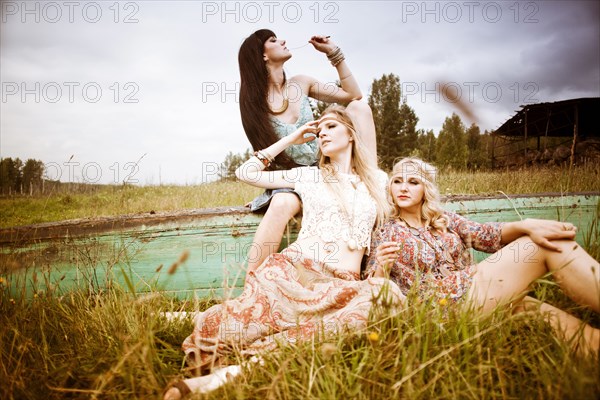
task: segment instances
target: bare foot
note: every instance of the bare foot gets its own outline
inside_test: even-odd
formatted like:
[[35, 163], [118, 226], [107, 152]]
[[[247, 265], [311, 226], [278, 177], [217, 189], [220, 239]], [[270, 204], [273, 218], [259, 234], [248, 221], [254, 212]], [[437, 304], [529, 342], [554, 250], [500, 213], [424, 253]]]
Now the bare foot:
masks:
[[163, 397], [163, 400], [180, 400], [182, 397], [180, 392], [179, 389], [172, 387], [166, 391]]
[[160, 314], [169, 322], [182, 320], [187, 318], [191, 316], [192, 317], [192, 321], [195, 322], [198, 317], [198, 316], [202, 314], [202, 312], [164, 312]]
[[165, 392], [163, 396], [163, 400], [179, 400], [185, 397], [192, 392], [189, 386], [183, 381], [175, 381], [168, 386], [170, 386]]

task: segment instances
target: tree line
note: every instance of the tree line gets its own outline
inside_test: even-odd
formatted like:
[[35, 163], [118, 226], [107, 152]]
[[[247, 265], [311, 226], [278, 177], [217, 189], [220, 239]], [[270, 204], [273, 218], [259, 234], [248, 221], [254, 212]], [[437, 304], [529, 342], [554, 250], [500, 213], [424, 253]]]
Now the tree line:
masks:
[[[482, 169], [491, 167], [491, 148], [492, 144], [491, 133], [486, 131], [482, 134], [476, 123], [466, 127], [456, 112], [446, 118], [440, 131], [437, 136], [430, 130], [417, 129], [419, 118], [403, 97], [399, 77], [391, 73], [373, 80], [368, 101], [372, 111], [377, 133], [377, 149], [380, 168], [390, 171], [396, 159], [407, 156], [417, 156], [442, 168], [463, 169]], [[221, 180], [235, 179], [234, 170], [252, 155], [247, 149], [245, 153], [239, 154], [229, 152], [221, 166]], [[313, 105], [313, 114], [316, 120], [328, 104], [320, 101]]]
[[379, 79], [375, 79], [372, 85], [368, 103], [372, 110], [377, 133], [377, 146], [380, 165], [384, 170], [390, 170], [397, 158], [408, 156], [416, 156], [433, 163], [442, 168], [462, 169], [479, 169], [491, 167], [491, 134], [487, 131], [482, 134], [479, 128], [475, 123], [467, 127], [456, 113], [446, 118], [441, 129], [436, 137], [433, 130], [416, 129], [419, 119], [414, 111], [403, 98], [399, 76], [392, 74], [385, 74]]
[[41, 160], [29, 159], [24, 162], [18, 158], [9, 158], [0, 159], [0, 193], [9, 195], [16, 193], [24, 194], [25, 193], [31, 194], [43, 191], [44, 179], [44, 164]]
[[[416, 156], [433, 163], [442, 168], [463, 169], [476, 169], [489, 168], [491, 164], [491, 135], [487, 131], [482, 134], [479, 127], [474, 124], [466, 127], [456, 113], [446, 118], [437, 136], [430, 130], [417, 129], [419, 118], [403, 97], [399, 77], [391, 73], [373, 80], [368, 101], [372, 111], [377, 133], [377, 148], [380, 167], [390, 171], [396, 159], [407, 156]], [[0, 194], [43, 192], [44, 180], [44, 165], [40, 160], [28, 159], [24, 164], [20, 159], [5, 158], [0, 161]], [[234, 170], [253, 154], [248, 148], [244, 153], [229, 152], [220, 166], [219, 176], [221, 180], [235, 180]], [[319, 118], [327, 103], [318, 102], [312, 105], [315, 119]]]

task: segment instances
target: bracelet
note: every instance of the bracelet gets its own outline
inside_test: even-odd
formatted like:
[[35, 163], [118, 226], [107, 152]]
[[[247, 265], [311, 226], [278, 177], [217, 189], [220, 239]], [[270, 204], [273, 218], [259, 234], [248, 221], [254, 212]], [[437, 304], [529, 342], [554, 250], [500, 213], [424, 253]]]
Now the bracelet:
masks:
[[344, 77], [342, 77], [341, 76], [340, 81], [343, 80], [344, 80], [352, 76], [352, 74], [350, 74]]
[[253, 155], [263, 164], [265, 168], [268, 168], [271, 164], [271, 160], [270, 160], [260, 151], [256, 151]]
[[327, 56], [332, 65], [335, 66], [338, 64], [345, 58], [344, 55], [339, 47], [334, 48], [331, 52], [327, 54]]
[[326, 54], [329, 59], [340, 52], [341, 52], [341, 50], [337, 45], [335, 48], [330, 51], [330, 52]]
[[345, 57], [343, 53], [339, 47], [337, 47], [327, 54], [328, 59], [334, 67], [338, 65], [340, 63], [345, 60]]
[[259, 150], [258, 152], [262, 155], [270, 162], [274, 161], [273, 160], [273, 157], [270, 156], [266, 151], [267, 150]]

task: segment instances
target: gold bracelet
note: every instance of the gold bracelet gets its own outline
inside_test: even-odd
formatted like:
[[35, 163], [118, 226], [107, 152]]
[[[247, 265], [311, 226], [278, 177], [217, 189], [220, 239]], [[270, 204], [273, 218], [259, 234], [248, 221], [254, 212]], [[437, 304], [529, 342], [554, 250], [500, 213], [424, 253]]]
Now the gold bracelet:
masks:
[[273, 161], [273, 157], [270, 156], [266, 151], [267, 150], [259, 150], [259, 153], [263, 155], [269, 162], [272, 162]]
[[334, 67], [336, 66], [343, 61], [344, 61], [345, 57], [343, 53], [339, 47], [337, 47], [327, 54], [328, 59]]
[[255, 153], [254, 151], [254, 156], [263, 164], [265, 168], [267, 168], [271, 165], [271, 161], [260, 151], [256, 151]]

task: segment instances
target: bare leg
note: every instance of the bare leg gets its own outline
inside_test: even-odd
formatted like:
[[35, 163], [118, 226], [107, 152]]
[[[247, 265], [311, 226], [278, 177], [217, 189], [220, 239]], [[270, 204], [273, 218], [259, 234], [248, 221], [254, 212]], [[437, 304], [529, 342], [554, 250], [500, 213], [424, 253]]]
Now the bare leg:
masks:
[[369, 105], [365, 102], [354, 100], [347, 105], [346, 110], [350, 116], [355, 126], [356, 130], [360, 135], [363, 143], [369, 151], [376, 161], [376, 131], [374, 123], [372, 111]]
[[504, 304], [521, 299], [532, 282], [550, 271], [563, 289], [572, 299], [580, 304], [587, 306], [600, 313], [600, 271], [599, 264], [574, 241], [561, 240], [552, 242], [562, 248], [562, 253], [546, 249], [533, 243], [529, 237], [525, 236], [514, 241], [487, 259], [478, 264], [473, 284], [469, 292], [470, 299], [485, 312], [490, 310], [500, 304]]
[[600, 350], [600, 330], [592, 327], [575, 317], [555, 307], [532, 298], [528, 296], [514, 308], [515, 312], [540, 312], [544, 315], [556, 334], [566, 342], [571, 344], [574, 350], [582, 355], [597, 354]]
[[289, 220], [301, 210], [301, 204], [298, 196], [292, 193], [277, 193], [273, 197], [263, 218], [258, 227], [248, 254], [248, 272], [256, 269], [271, 254], [276, 252], [279, 248], [284, 231]]

